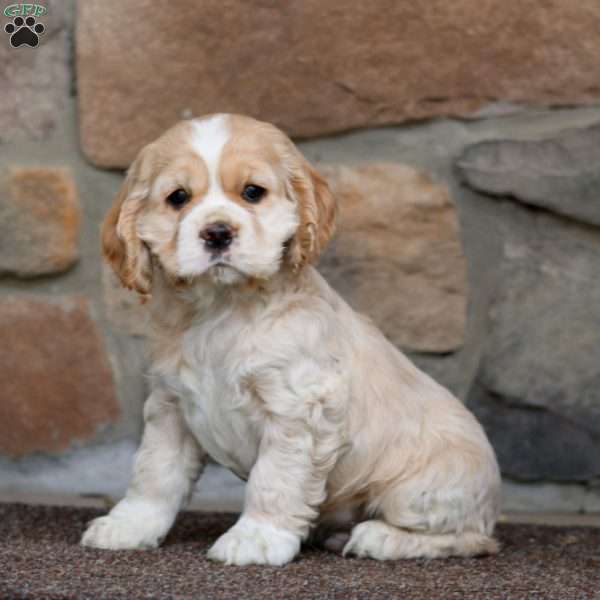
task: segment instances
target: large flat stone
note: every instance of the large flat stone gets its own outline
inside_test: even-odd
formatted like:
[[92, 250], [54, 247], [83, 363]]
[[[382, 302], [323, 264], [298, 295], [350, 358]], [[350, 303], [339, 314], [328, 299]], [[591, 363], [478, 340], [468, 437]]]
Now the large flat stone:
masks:
[[526, 8], [517, 0], [502, 2], [381, 0], [375, 3], [308, 0], [294, 3], [247, 3], [230, 0], [179, 0], [175, 8], [147, 0], [129, 0], [125, 9], [119, 0], [89, 0], [79, 3], [76, 45], [82, 145], [87, 156], [97, 165], [125, 167], [140, 148], [181, 117], [224, 111], [241, 112], [276, 123], [292, 135], [303, 137], [350, 129], [446, 115], [469, 115], [494, 101], [536, 105], [570, 105], [595, 101], [600, 97], [600, 37], [600, 5], [595, 1], [529, 3]]
[[0, 174], [0, 274], [6, 273], [22, 277], [30, 277], [63, 272], [77, 262], [81, 215], [76, 186], [72, 175], [68, 169], [14, 167]]
[[503, 475], [522, 481], [561, 481], [572, 482], [590, 480], [600, 477], [600, 437], [575, 424], [570, 420], [548, 410], [512, 405], [506, 398], [496, 397], [477, 385], [468, 398], [467, 404], [483, 425], [496, 452]]
[[594, 434], [600, 435], [600, 372], [598, 360], [600, 343], [600, 232], [566, 223], [547, 215], [522, 213], [507, 226], [503, 261], [499, 268], [499, 284], [490, 313], [490, 332], [481, 366], [480, 380], [488, 390], [512, 403], [543, 408], [568, 419]]
[[0, 453], [13, 457], [20, 457], [36, 452], [56, 453], [91, 439], [103, 428], [116, 421], [120, 412], [109, 361], [101, 338], [89, 313], [88, 302], [82, 297], [63, 297], [4, 296], [0, 301], [0, 363], [2, 370], [0, 383]]
[[328, 180], [340, 207], [337, 233], [319, 264], [320, 271], [354, 308], [370, 316], [394, 344], [406, 350], [426, 352], [450, 352], [460, 347], [464, 341], [466, 313], [466, 261], [463, 253], [455, 204], [444, 187], [434, 184], [423, 174], [410, 167], [394, 163], [366, 163], [354, 166], [328, 166], [320, 169]]
[[[63, 108], [70, 93], [71, 79], [71, 67], [68, 25], [68, 3], [63, 0], [47, 0], [42, 3], [48, 10], [46, 15], [38, 19], [46, 28], [38, 46], [34, 48], [24, 45], [17, 48], [11, 47], [8, 36], [4, 33], [4, 25], [11, 20], [0, 13], [0, 87], [0, 143], [26, 139], [45, 139], [56, 128], [58, 117]], [[10, 4], [5, 2], [1, 4], [3, 9]]]
[[558, 218], [544, 212], [523, 210], [515, 206], [505, 205], [504, 219], [497, 220], [505, 239], [503, 256], [497, 268], [497, 284], [489, 314], [489, 333], [485, 343], [476, 385], [469, 395], [468, 403], [483, 423], [498, 453], [503, 473], [516, 479], [576, 481], [588, 480], [600, 476], [600, 371], [598, 367], [600, 344], [600, 237], [598, 230]]
[[493, 196], [505, 197], [509, 196], [524, 203], [544, 208], [591, 224], [600, 225], [600, 125], [567, 131], [552, 138], [536, 141], [503, 140], [484, 142], [469, 147], [457, 163], [465, 183], [474, 189]]

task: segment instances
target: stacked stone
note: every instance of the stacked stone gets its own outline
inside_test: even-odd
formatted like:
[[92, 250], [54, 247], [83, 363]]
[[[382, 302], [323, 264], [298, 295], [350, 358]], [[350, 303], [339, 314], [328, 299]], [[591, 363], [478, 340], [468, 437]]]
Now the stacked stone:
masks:
[[[599, 510], [600, 496], [593, 487], [600, 475], [600, 381], [596, 365], [600, 342], [600, 126], [600, 109], [591, 106], [600, 99], [600, 6], [593, 0], [570, 3], [508, 2], [383, 0], [377, 3], [304, 1], [284, 5], [213, 0], [181, 0], [167, 5], [145, 0], [88, 0], [78, 3], [75, 19], [72, 3], [48, 0], [44, 36], [36, 49], [0, 45], [0, 341], [0, 485], [35, 489], [43, 474], [62, 464], [72, 491], [105, 494], [109, 482], [76, 484], [94, 455], [126, 471], [139, 430], [145, 388], [143, 355], [139, 342], [145, 331], [144, 307], [101, 264], [98, 228], [136, 151], [176, 121], [213, 112], [241, 112], [275, 123], [300, 141], [301, 148], [328, 179], [341, 207], [337, 234], [318, 267], [352, 306], [370, 316], [393, 343], [464, 399], [481, 419], [497, 449], [504, 475], [532, 487], [511, 489], [523, 508], [531, 505], [572, 510]], [[106, 448], [125, 448], [118, 460]]]
[[488, 429], [506, 475], [521, 480], [585, 481], [600, 477], [600, 126], [571, 130], [541, 141], [488, 141], [469, 147], [457, 163], [465, 184], [486, 198], [505, 202], [505, 218], [497, 224], [502, 229], [504, 242], [494, 295], [489, 311], [489, 331], [476, 382], [467, 401]]
[[121, 412], [114, 377], [89, 290], [73, 288], [70, 284], [77, 270], [89, 268], [89, 264], [80, 264], [83, 214], [76, 178], [68, 161], [48, 151], [41, 162], [15, 149], [18, 145], [43, 147], [55, 132], [70, 95], [69, 18], [64, 3], [50, 2], [44, 42], [38, 49], [11, 48], [8, 43], [0, 43], [0, 78], [2, 82], [0, 105], [0, 437], [0, 454], [14, 458], [44, 453], [59, 453], [96, 438], [101, 430], [117, 422]]

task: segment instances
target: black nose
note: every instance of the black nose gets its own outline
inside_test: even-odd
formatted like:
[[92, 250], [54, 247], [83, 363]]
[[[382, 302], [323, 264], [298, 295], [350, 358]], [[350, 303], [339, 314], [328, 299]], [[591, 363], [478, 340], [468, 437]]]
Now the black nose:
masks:
[[212, 249], [219, 250], [223, 250], [229, 246], [233, 241], [234, 233], [232, 227], [226, 223], [218, 222], [210, 225], [200, 232], [200, 236], [205, 242], [206, 246]]

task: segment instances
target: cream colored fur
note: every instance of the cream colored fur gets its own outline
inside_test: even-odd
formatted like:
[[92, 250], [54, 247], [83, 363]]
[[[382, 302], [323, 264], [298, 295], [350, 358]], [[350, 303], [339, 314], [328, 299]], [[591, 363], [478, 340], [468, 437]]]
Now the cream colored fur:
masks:
[[[244, 117], [218, 116], [184, 125], [157, 143], [168, 156], [187, 148], [199, 161], [187, 169], [205, 172], [189, 210], [174, 217], [162, 204], [169, 187], [162, 160], [149, 163], [147, 179], [127, 182], [147, 199], [147, 207], [138, 214], [137, 234], [149, 249], [153, 266], [150, 302], [153, 326], [150, 336], [153, 391], [145, 408], [146, 427], [128, 495], [107, 516], [96, 519], [82, 537], [83, 545], [106, 548], [155, 548], [167, 533], [208, 455], [248, 481], [244, 511], [238, 523], [214, 544], [208, 557], [231, 564], [286, 564], [298, 554], [302, 541], [353, 527], [348, 539], [331, 536], [329, 547], [342, 547], [344, 553], [381, 559], [478, 555], [498, 551], [492, 534], [499, 509], [500, 478], [495, 456], [479, 423], [459, 401], [405, 358], [366, 318], [355, 313], [310, 265], [297, 260], [323, 246], [332, 229], [305, 216], [308, 202], [316, 221], [334, 217], [323, 184], [281, 132]], [[239, 231], [227, 258], [207, 257], [197, 231], [216, 219], [229, 221]], [[248, 208], [236, 197], [235, 173], [245, 169], [244, 162], [262, 153], [263, 163], [254, 165], [251, 178], [269, 182], [269, 197], [262, 203]], [[105, 230], [105, 253], [117, 271], [126, 261], [118, 254], [133, 242]], [[209, 136], [219, 140], [221, 147], [201, 164]], [[244, 144], [256, 144], [256, 154], [246, 155]], [[119, 228], [114, 211], [105, 226]], [[138, 287], [121, 274], [126, 286]]]

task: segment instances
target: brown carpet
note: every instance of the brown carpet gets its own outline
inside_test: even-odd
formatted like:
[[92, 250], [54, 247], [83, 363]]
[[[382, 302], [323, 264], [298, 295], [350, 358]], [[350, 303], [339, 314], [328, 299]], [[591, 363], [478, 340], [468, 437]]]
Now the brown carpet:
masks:
[[77, 544], [87, 521], [99, 514], [97, 510], [35, 506], [0, 505], [0, 598], [79, 598], [108, 599], [167, 598], [208, 600], [257, 598], [276, 599], [436, 599], [471, 598], [534, 599], [600, 599], [600, 528], [560, 528], [525, 525], [500, 525], [497, 532], [504, 548], [498, 556], [474, 559], [416, 560], [380, 563], [372, 560], [347, 559], [312, 549], [305, 549], [298, 560], [283, 568], [261, 567], [227, 567], [207, 561], [204, 555], [210, 544], [236, 520], [232, 515], [183, 513], [162, 548], [151, 551], [105, 551], [83, 548]]

